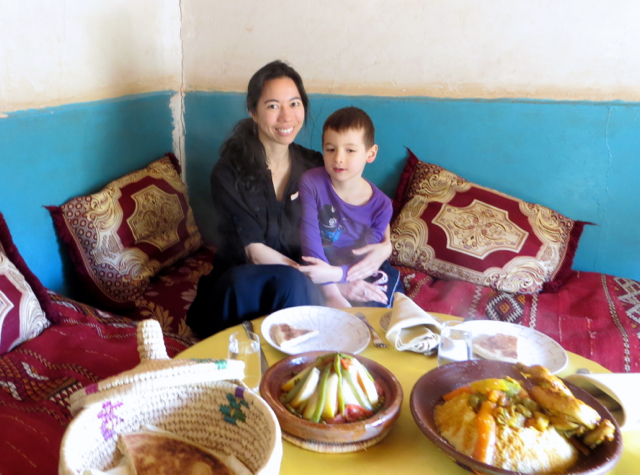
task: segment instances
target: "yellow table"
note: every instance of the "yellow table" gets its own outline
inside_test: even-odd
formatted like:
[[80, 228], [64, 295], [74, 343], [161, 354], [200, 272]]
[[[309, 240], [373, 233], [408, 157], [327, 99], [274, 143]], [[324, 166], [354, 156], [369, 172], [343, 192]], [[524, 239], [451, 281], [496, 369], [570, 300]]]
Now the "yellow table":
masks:
[[[426, 356], [410, 352], [399, 352], [392, 348], [378, 349], [371, 344], [360, 354], [385, 366], [398, 378], [404, 390], [404, 398], [400, 416], [389, 435], [380, 443], [364, 451], [347, 454], [320, 454], [304, 450], [285, 441], [281, 471], [282, 475], [368, 474], [388, 474], [401, 473], [405, 475], [417, 474], [460, 475], [469, 475], [469, 472], [457, 465], [431, 443], [421, 432], [412, 417], [409, 404], [411, 390], [421, 376], [438, 365], [435, 356]], [[200, 342], [179, 354], [178, 358], [227, 358], [228, 336], [242, 327], [234, 327], [221, 332]], [[630, 475], [640, 468], [640, 431], [628, 431], [623, 433], [624, 450], [620, 463], [609, 473], [619, 475]], [[569, 365], [559, 376], [563, 377], [575, 373], [578, 368], [587, 368], [593, 372], [608, 372], [605, 368], [580, 356], [569, 352]], [[379, 324], [380, 317], [388, 310], [375, 308], [349, 308], [348, 313], [361, 311], [384, 338], [384, 334]], [[270, 365], [288, 356], [272, 347], [262, 338], [262, 347]], [[253, 321], [256, 332], [260, 333], [262, 318]], [[438, 315], [446, 320], [454, 317]]]

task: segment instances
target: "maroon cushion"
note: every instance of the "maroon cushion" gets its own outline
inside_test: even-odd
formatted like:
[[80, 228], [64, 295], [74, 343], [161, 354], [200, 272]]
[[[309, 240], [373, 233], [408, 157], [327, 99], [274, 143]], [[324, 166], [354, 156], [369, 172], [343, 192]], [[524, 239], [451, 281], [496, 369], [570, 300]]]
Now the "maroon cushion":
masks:
[[506, 292], [532, 294], [544, 290], [557, 291], [570, 273], [573, 258], [585, 223], [568, 218], [553, 210], [537, 204], [532, 204], [494, 190], [469, 182], [439, 166], [422, 162], [408, 149], [408, 158], [394, 203], [396, 214], [391, 226], [393, 247], [392, 263], [416, 269], [440, 278], [457, 279], [488, 286]]
[[46, 290], [35, 275], [31, 272], [15, 246], [3, 215], [0, 212], [0, 356], [20, 344], [40, 334], [49, 324], [48, 318], [55, 321], [59, 318], [59, 314], [51, 302]]
[[208, 274], [212, 270], [213, 250], [203, 247], [192, 255], [180, 261], [153, 278], [144, 293], [135, 301], [136, 309], [126, 313], [129, 318], [137, 320], [152, 318], [159, 322], [164, 332], [195, 340], [195, 336], [186, 322], [186, 317], [188, 309], [195, 298], [198, 282], [201, 276]]
[[202, 242], [174, 156], [170, 154], [146, 167], [128, 174], [110, 183], [104, 189], [94, 194], [75, 198], [59, 207], [49, 206], [57, 232], [67, 247], [81, 280], [104, 307], [115, 310], [134, 307], [134, 303], [145, 291], [151, 278], [180, 259], [189, 255], [201, 247]]

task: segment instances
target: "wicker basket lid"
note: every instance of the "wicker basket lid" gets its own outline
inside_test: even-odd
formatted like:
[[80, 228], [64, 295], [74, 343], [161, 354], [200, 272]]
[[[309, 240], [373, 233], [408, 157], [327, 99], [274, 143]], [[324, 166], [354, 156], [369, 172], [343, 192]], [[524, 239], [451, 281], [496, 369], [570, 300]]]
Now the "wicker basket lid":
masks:
[[167, 353], [160, 324], [156, 320], [148, 319], [138, 323], [137, 333], [138, 349], [140, 355], [141, 363], [132, 369], [93, 384], [79, 390], [70, 395], [69, 399], [71, 412], [74, 416], [81, 410], [89, 405], [115, 397], [131, 394], [142, 394], [171, 387], [206, 382], [226, 380], [242, 380], [244, 376], [244, 362], [235, 360], [197, 359], [170, 359]]

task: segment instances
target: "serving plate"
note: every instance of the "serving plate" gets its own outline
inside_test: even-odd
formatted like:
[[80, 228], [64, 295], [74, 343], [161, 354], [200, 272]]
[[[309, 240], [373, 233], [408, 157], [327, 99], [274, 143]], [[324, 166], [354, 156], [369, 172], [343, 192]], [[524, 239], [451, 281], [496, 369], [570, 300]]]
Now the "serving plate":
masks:
[[[412, 415], [418, 426], [431, 442], [453, 459], [462, 465], [483, 474], [490, 475], [516, 475], [517, 472], [501, 469], [485, 464], [459, 452], [440, 435], [436, 427], [433, 413], [436, 406], [442, 402], [442, 396], [456, 388], [477, 380], [489, 378], [502, 378], [509, 376], [515, 379], [524, 379], [512, 363], [483, 360], [473, 360], [452, 363], [439, 367], [427, 373], [420, 378], [412, 390], [410, 398], [410, 407]], [[581, 456], [577, 464], [568, 472], [572, 475], [598, 475], [606, 473], [614, 467], [622, 455], [622, 440], [619, 425], [608, 410], [594, 398], [576, 386], [563, 380], [576, 397], [595, 409], [602, 417], [610, 420], [616, 428], [614, 440], [610, 442], [606, 441], [596, 448], [587, 456]]]
[[281, 426], [283, 439], [306, 450], [323, 453], [348, 453], [363, 450], [376, 444], [386, 437], [399, 416], [403, 398], [403, 390], [398, 380], [390, 371], [374, 361], [363, 357], [354, 355], [367, 369], [376, 382], [383, 389], [385, 399], [382, 408], [371, 417], [361, 421], [335, 424], [315, 423], [301, 418], [293, 414], [280, 402], [281, 386], [295, 374], [311, 364], [319, 357], [329, 352], [319, 351], [290, 356], [270, 367], [263, 377], [260, 386], [260, 394], [273, 410]]
[[[472, 331], [474, 339], [481, 335], [493, 335], [500, 333], [514, 336], [518, 338], [518, 361], [528, 366], [537, 365], [545, 366], [548, 370], [554, 374], [561, 372], [568, 364], [568, 355], [561, 345], [548, 336], [536, 330], [525, 326], [503, 322], [484, 320], [474, 320], [465, 322], [457, 328], [464, 328]], [[481, 359], [477, 354], [477, 358]]]
[[[273, 313], [264, 319], [261, 326], [261, 331], [264, 338], [270, 345], [283, 352], [292, 355], [313, 351], [338, 352], [357, 354], [364, 350], [370, 342], [370, 334], [366, 325], [356, 317], [344, 311], [332, 308], [319, 306], [301, 306], [283, 309]], [[283, 349], [277, 344], [272, 335], [272, 325], [286, 323], [293, 327], [310, 330], [318, 330], [320, 334], [294, 347]]]

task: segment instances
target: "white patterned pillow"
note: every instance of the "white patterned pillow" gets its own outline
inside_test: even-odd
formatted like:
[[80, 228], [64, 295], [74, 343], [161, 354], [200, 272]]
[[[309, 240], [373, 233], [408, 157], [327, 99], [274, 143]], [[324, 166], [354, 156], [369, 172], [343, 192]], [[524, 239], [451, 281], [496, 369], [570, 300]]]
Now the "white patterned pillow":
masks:
[[20, 272], [10, 259], [0, 242], [0, 355], [9, 351], [21, 343], [35, 337], [48, 327], [49, 323], [35, 293], [26, 280], [24, 275]]

